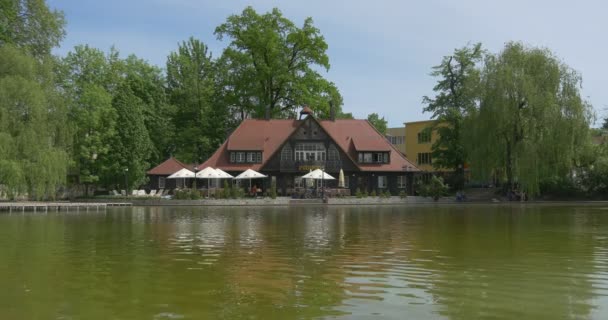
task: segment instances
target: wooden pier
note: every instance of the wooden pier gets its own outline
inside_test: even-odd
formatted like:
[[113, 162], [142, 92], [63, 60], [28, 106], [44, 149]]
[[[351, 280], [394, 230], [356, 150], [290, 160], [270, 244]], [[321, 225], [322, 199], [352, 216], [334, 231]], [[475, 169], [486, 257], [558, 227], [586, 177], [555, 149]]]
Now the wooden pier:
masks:
[[63, 211], [95, 211], [104, 210], [108, 207], [123, 206], [131, 206], [132, 204], [127, 202], [115, 203], [78, 202], [0, 202], [0, 211], [17, 212], [33, 211], [34, 212]]

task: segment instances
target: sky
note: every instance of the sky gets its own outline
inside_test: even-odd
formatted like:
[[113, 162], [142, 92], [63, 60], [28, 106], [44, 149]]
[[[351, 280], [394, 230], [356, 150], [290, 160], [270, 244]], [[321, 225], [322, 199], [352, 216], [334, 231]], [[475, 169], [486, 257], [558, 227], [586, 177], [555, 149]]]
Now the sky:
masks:
[[266, 12], [277, 6], [285, 16], [300, 27], [306, 17], [311, 17], [327, 42], [331, 68], [323, 76], [336, 84], [344, 98], [343, 111], [352, 113], [357, 118], [365, 118], [370, 113], [375, 112], [388, 121], [389, 127], [403, 126], [404, 122], [429, 119], [431, 114], [422, 112], [422, 96], [433, 96], [432, 89], [437, 79], [430, 76], [432, 66], [439, 64], [443, 56], [450, 55], [454, 49], [479, 42], [490, 52], [498, 53], [508, 41], [520, 41], [527, 45], [548, 48], [559, 58], [583, 76], [583, 96], [594, 106], [599, 124], [608, 113], [608, 91], [604, 87], [608, 71], [608, 44], [606, 32], [608, 28], [608, 3], [600, 0], [513, 0], [505, 1], [477, 0], [436, 0], [414, 1], [382, 0], [367, 1], [323, 0], [291, 1], [256, 0], [252, 1], [232, 0], [121, 0], [47, 0], [50, 7], [64, 12], [67, 20], [67, 34], [61, 46], [53, 52], [63, 56], [81, 43], [107, 51], [114, 45], [123, 56], [133, 54], [163, 68], [169, 53], [176, 50], [178, 44], [192, 36], [206, 43], [215, 57], [219, 56], [229, 40], [218, 41], [213, 33], [215, 27], [224, 22], [230, 14], [239, 14], [246, 6], [252, 6], [260, 13]]

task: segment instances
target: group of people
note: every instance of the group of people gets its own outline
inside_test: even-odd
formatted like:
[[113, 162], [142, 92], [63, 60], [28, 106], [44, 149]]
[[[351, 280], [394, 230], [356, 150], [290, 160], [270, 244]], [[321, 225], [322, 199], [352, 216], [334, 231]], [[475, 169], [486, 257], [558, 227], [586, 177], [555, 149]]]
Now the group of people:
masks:
[[254, 197], [260, 195], [262, 193], [262, 189], [257, 187], [258, 186], [254, 184], [251, 188], [249, 194], [250, 196]]

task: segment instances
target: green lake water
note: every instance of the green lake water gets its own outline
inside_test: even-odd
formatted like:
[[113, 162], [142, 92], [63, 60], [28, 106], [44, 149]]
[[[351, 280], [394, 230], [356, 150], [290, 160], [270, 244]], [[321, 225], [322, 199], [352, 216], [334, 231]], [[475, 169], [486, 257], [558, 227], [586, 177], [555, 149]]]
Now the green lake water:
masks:
[[98, 212], [0, 213], [0, 319], [394, 319], [608, 319], [608, 205], [460, 205], [397, 207], [262, 207], [251, 208], [147, 207], [117, 208]]

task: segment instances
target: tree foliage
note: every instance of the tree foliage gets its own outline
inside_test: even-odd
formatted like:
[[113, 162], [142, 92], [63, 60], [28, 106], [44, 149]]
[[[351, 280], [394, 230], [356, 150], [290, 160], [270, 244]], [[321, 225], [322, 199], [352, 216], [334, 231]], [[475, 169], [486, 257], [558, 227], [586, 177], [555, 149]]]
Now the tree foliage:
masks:
[[215, 76], [214, 63], [206, 45], [191, 37], [189, 40], [180, 44], [177, 51], [170, 54], [167, 61], [167, 81], [169, 100], [176, 108], [174, 123], [178, 130], [175, 136], [175, 145], [177, 157], [194, 162], [201, 162], [204, 158], [212, 153], [219, 144], [222, 137], [212, 133], [219, 128], [223, 128], [222, 121], [211, 121], [219, 110], [215, 110], [213, 104], [213, 98], [215, 83]]
[[380, 118], [378, 114], [376, 113], [372, 113], [368, 115], [367, 119], [381, 134], [385, 135], [387, 131], [387, 128], [388, 124], [384, 117]]
[[0, 49], [0, 181], [12, 196], [26, 191], [32, 198], [54, 198], [59, 188], [65, 184], [69, 159], [66, 150], [69, 144], [69, 131], [66, 127], [66, 111], [63, 99], [55, 90], [52, 68], [54, 62], [51, 58], [36, 59], [18, 48], [4, 44]]
[[215, 33], [219, 39], [229, 38], [231, 42], [224, 51], [219, 63], [228, 106], [233, 109], [232, 113], [243, 116], [264, 117], [267, 111], [272, 117], [288, 117], [295, 114], [295, 109], [303, 105], [309, 105], [318, 113], [329, 116], [329, 101], [333, 101], [338, 109], [342, 105], [342, 99], [335, 85], [322, 77], [314, 68], [330, 69], [329, 58], [326, 53], [328, 46], [318, 28], [314, 26], [311, 18], [306, 18], [301, 29], [288, 19], [275, 7], [271, 12], [259, 15], [252, 7], [248, 7], [239, 15], [231, 15], [226, 22], [216, 28]]
[[64, 16], [62, 12], [50, 9], [44, 0], [0, 0], [0, 47], [9, 44], [23, 49], [36, 57], [43, 57], [49, 55], [52, 48], [59, 45], [65, 34], [64, 28], [65, 24]]
[[515, 184], [532, 195], [538, 194], [540, 182], [547, 177], [568, 175], [576, 160], [579, 149], [587, 141], [589, 124], [592, 116], [590, 105], [582, 99], [580, 94], [581, 76], [559, 60], [549, 50], [527, 47], [519, 43], [508, 43], [500, 54], [488, 56], [481, 74], [481, 98], [479, 106], [472, 109], [464, 122], [466, 147], [469, 151], [472, 166], [478, 174], [486, 177], [493, 173], [504, 177], [507, 186], [513, 188]]
[[463, 121], [469, 110], [474, 109], [478, 103], [480, 97], [479, 90], [480, 71], [477, 65], [483, 57], [483, 52], [479, 43], [474, 45], [456, 49], [452, 55], [444, 57], [439, 65], [434, 67], [431, 75], [438, 78], [437, 83], [433, 89], [436, 93], [435, 98], [424, 97], [423, 102], [427, 106], [422, 110], [433, 113], [431, 117], [438, 121], [429, 129], [437, 132], [437, 138], [432, 147], [433, 164], [435, 168], [446, 168], [454, 170], [459, 177], [456, 188], [462, 187], [464, 169], [467, 156], [461, 134]]

